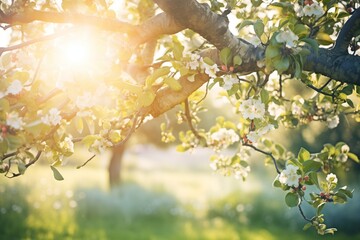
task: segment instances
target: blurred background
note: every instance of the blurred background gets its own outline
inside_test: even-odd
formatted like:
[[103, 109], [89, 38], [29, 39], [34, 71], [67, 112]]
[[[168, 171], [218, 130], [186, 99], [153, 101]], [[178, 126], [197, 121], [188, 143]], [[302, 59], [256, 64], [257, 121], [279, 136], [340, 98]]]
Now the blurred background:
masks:
[[[54, 179], [48, 163], [44, 158], [40, 164], [28, 169], [25, 175], [15, 179], [0, 178], [0, 239], [7, 239], [143, 239], [249, 239], [253, 240], [294, 239], [360, 239], [360, 211], [359, 166], [349, 161], [348, 168], [345, 173], [339, 171], [341, 179], [339, 185], [348, 185], [350, 189], [355, 189], [354, 196], [347, 205], [338, 205], [324, 210], [328, 227], [336, 227], [339, 231], [333, 236], [320, 236], [312, 229], [303, 232], [304, 221], [297, 210], [286, 207], [284, 200], [285, 193], [271, 186], [277, 171], [271, 166], [264, 166], [263, 156], [254, 154], [250, 162], [252, 170], [246, 182], [230, 177], [225, 177], [214, 173], [209, 166], [209, 158], [212, 152], [206, 149], [198, 149], [192, 152], [180, 153], [176, 152], [174, 144], [166, 147], [160, 141], [161, 136], [159, 124], [167, 120], [165, 115], [154, 121], [150, 121], [137, 132], [125, 146], [123, 154], [116, 168], [120, 174], [115, 173], [116, 182], [110, 184], [108, 167], [112, 158], [111, 151], [96, 157], [81, 169], [75, 169], [92, 156], [87, 150], [78, 145], [75, 155], [65, 161], [63, 166], [58, 168], [66, 180], [58, 181]], [[302, 145], [312, 151], [319, 151], [323, 144], [344, 141], [348, 143], [352, 152], [359, 154], [360, 139], [359, 124], [352, 122], [351, 118], [342, 117], [340, 126], [330, 131], [322, 124], [312, 123], [297, 130], [278, 129], [271, 137], [297, 152]], [[204, 119], [203, 126], [210, 126], [215, 120], [211, 113], [229, 115], [219, 101], [210, 101], [205, 103], [210, 110]], [[313, 217], [313, 211], [304, 204], [305, 214]], [[170, 113], [167, 117], [170, 118], [176, 114]], [[185, 126], [180, 126], [175, 132]]]

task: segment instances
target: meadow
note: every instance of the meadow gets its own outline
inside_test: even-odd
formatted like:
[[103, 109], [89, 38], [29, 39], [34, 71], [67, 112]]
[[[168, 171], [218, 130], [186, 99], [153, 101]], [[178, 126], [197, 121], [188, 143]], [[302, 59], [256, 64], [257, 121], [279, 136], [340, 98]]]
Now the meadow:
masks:
[[354, 184], [355, 196], [347, 206], [338, 205], [332, 212], [327, 212], [329, 226], [337, 227], [339, 232], [332, 236], [318, 236], [313, 230], [303, 231], [304, 221], [295, 209], [288, 209], [283, 200], [284, 195], [280, 190], [272, 188], [272, 180], [276, 175], [271, 167], [264, 167], [261, 158], [253, 160], [251, 174], [246, 182], [229, 177], [224, 177], [213, 173], [208, 164], [208, 152], [201, 151], [185, 155], [176, 153], [173, 149], [161, 150], [150, 147], [131, 149], [126, 153], [122, 178], [124, 184], [110, 191], [107, 184], [107, 174], [105, 166], [108, 156], [97, 157], [85, 167], [77, 170], [75, 166], [85, 159], [69, 159], [66, 165], [59, 168], [65, 179], [61, 181], [54, 180], [50, 169], [46, 164], [29, 169], [25, 176], [15, 179], [7, 179], [2, 176], [0, 182], [0, 239], [8, 240], [27, 239], [41, 240], [54, 239], [85, 239], [89, 240], [136, 239], [152, 240], [163, 239], [215, 239], [266, 240], [289, 239], [290, 235], [292, 240], [313, 239], [360, 239], [360, 231], [357, 227], [360, 223], [360, 188]]

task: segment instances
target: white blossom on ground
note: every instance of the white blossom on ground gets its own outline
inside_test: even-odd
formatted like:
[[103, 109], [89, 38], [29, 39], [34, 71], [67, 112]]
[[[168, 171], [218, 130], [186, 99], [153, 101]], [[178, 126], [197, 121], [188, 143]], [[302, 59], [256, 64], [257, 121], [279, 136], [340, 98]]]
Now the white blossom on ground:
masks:
[[8, 87], [6, 93], [5, 92], [6, 96], [8, 94], [16, 95], [20, 93], [23, 89], [23, 87], [22, 83], [18, 80], [14, 80]]
[[10, 126], [10, 127], [18, 130], [21, 129], [24, 124], [23, 119], [20, 117], [18, 112], [11, 112], [7, 114], [6, 125]]
[[264, 117], [265, 111], [265, 107], [264, 103], [260, 102], [262, 101], [258, 99], [249, 98], [249, 99], [243, 101], [240, 105], [239, 110], [245, 119], [249, 119], [252, 120], [256, 118], [258, 119], [262, 119]]
[[328, 128], [332, 129], [337, 127], [339, 123], [339, 118], [336, 114], [335, 116], [329, 117], [327, 119], [327, 124]]
[[337, 184], [338, 180], [336, 175], [332, 173], [331, 173], [327, 175], [326, 180], [327, 182], [333, 184]]
[[219, 130], [215, 132], [210, 135], [210, 145], [211, 145], [218, 149], [222, 149], [226, 148], [235, 142], [239, 141], [240, 138], [239, 137], [233, 129], [220, 128]]
[[285, 107], [281, 105], [279, 105], [273, 102], [270, 102], [268, 106], [268, 111], [271, 116], [273, 116], [275, 120], [279, 118], [280, 116], [286, 112]]
[[226, 91], [227, 89], [227, 91], [231, 89], [233, 85], [239, 83], [239, 81], [236, 76], [236, 75], [229, 74], [231, 75], [227, 75], [223, 76], [224, 85], [222, 86]]
[[299, 41], [299, 37], [296, 35], [290, 30], [285, 30], [276, 35], [276, 41], [280, 43], [285, 43], [286, 45], [286, 47], [291, 48], [295, 47], [297, 44], [298, 39]]
[[62, 119], [61, 114], [60, 116], [60, 112], [57, 108], [53, 108], [49, 110], [48, 114], [42, 117], [41, 116], [41, 121], [45, 124], [54, 126], [60, 124], [60, 123]]
[[280, 173], [279, 178], [280, 183], [284, 184], [288, 186], [298, 187], [299, 185], [299, 178], [302, 176], [298, 174], [297, 171], [299, 168], [293, 165], [287, 165], [285, 169]]

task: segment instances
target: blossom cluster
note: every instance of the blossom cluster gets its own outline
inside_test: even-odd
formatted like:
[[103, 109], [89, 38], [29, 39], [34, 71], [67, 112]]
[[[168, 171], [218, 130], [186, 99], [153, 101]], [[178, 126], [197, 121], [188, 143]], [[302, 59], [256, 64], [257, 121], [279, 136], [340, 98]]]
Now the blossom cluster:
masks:
[[241, 179], [245, 180], [251, 170], [250, 166], [247, 165], [245, 166], [239, 163], [232, 163], [230, 157], [228, 157], [220, 155], [215, 157], [217, 158], [210, 163], [210, 167], [215, 171], [225, 176], [228, 176], [233, 174], [236, 179]]
[[278, 179], [279, 179], [280, 183], [284, 184], [290, 187], [298, 187], [299, 185], [299, 180], [301, 176], [296, 172], [300, 169], [296, 166], [292, 165], [287, 165], [285, 169], [281, 172]]
[[251, 119], [249, 120], [258, 119], [263, 119], [265, 112], [265, 107], [264, 102], [263, 104], [261, 100], [258, 99], [250, 98], [248, 99], [243, 101], [240, 105], [239, 110], [245, 119]]
[[290, 30], [286, 30], [281, 32], [276, 35], [276, 41], [279, 43], [285, 43], [287, 48], [292, 48], [296, 47], [297, 43], [297, 42], [299, 39], [299, 37]]
[[191, 54], [184, 56], [191, 59], [190, 60], [186, 65], [187, 68], [191, 70], [196, 70], [199, 68], [206, 73], [209, 77], [214, 78], [218, 77], [216, 75], [216, 74], [219, 70], [218, 66], [215, 63], [211, 65], [203, 60], [205, 59], [196, 54]]
[[240, 139], [237, 133], [232, 129], [220, 128], [219, 130], [211, 134], [209, 139], [209, 145], [213, 146], [216, 149], [224, 149], [236, 142]]
[[315, 0], [310, 0], [312, 1], [308, 1], [308, 3], [303, 6], [304, 7], [298, 6], [296, 8], [297, 16], [302, 17], [306, 16], [309, 17], [313, 17], [316, 19], [320, 18], [324, 13], [323, 7]]

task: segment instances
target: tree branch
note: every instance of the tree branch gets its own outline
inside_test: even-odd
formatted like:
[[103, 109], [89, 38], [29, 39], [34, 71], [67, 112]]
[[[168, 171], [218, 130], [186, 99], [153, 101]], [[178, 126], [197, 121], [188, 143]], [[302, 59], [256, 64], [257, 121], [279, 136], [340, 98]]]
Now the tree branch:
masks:
[[335, 53], [344, 55], [348, 53], [348, 48], [353, 37], [355, 37], [358, 32], [360, 28], [360, 8], [356, 10], [355, 10], [352, 15], [349, 19], [344, 25], [341, 29], [334, 46], [333, 51]]

